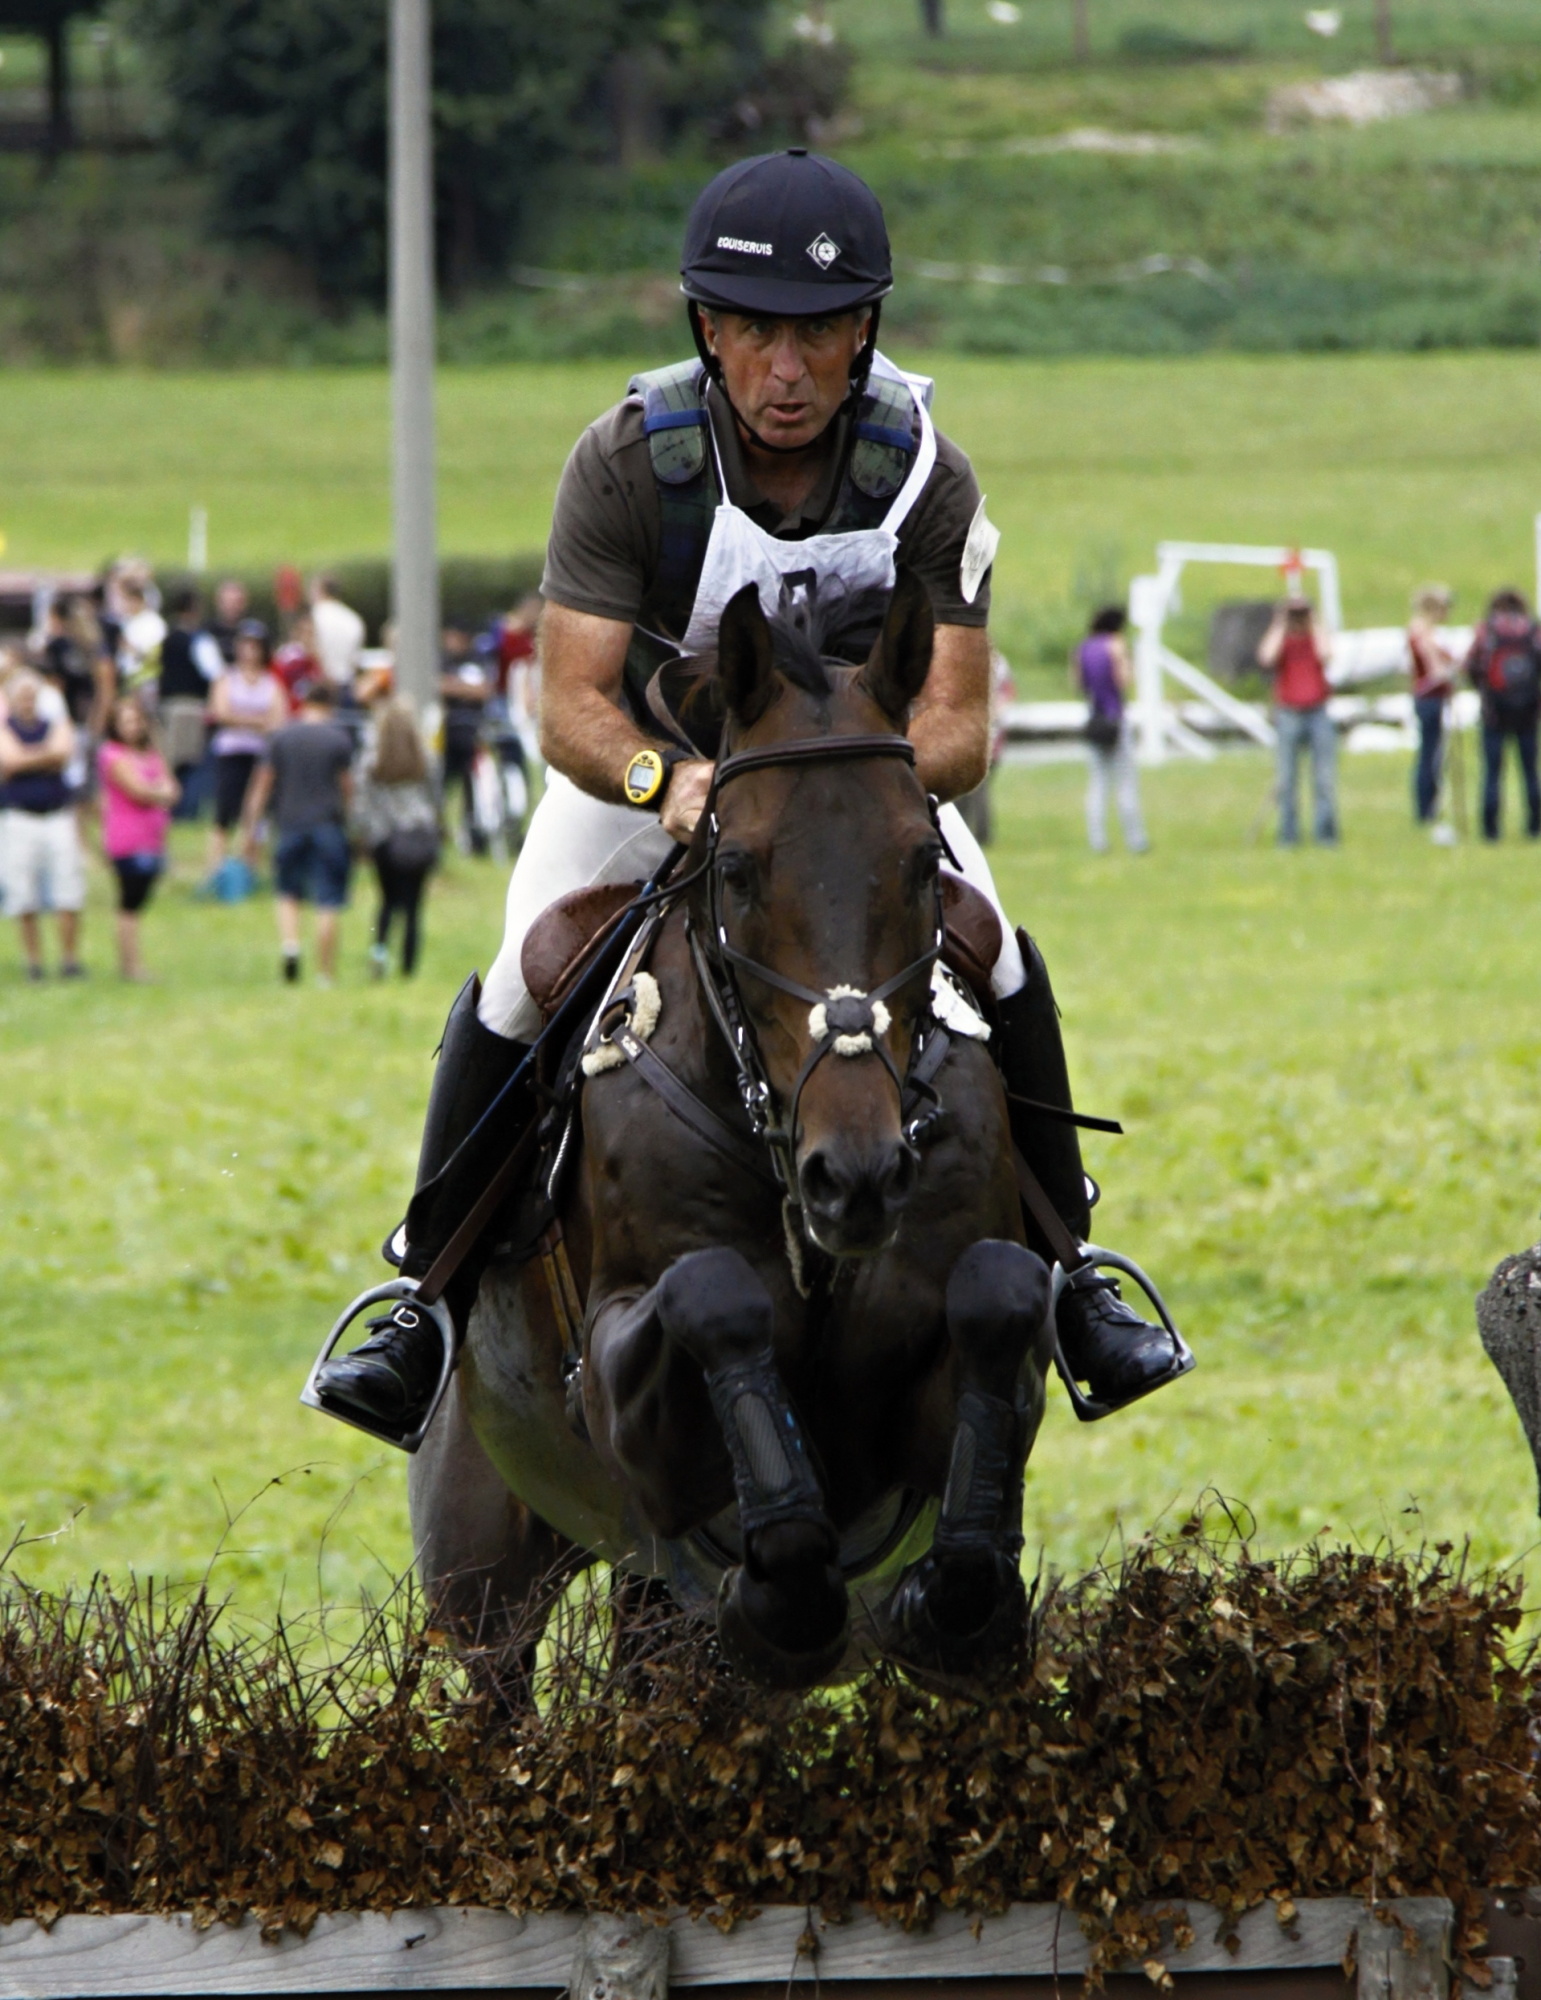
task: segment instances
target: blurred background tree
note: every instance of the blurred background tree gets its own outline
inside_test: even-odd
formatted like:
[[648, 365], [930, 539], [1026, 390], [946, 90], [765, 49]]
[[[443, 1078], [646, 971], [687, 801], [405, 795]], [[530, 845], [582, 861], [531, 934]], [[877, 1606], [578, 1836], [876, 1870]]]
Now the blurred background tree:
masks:
[[[516, 244], [538, 174], [567, 163], [611, 158], [631, 168], [726, 120], [761, 70], [764, 0], [453, 0], [435, 0], [434, 19], [435, 146], [441, 279], [452, 293], [503, 267]], [[309, 273], [320, 295], [336, 302], [380, 299], [385, 283], [386, 7], [352, 0], [142, 0], [137, 19], [172, 109], [169, 138], [186, 164], [207, 176], [216, 226], [232, 240], [262, 241], [287, 253]]]
[[42, 133], [43, 151], [55, 156], [72, 142], [73, 128], [69, 58], [69, 27], [73, 18], [97, 11], [94, 0], [0, 0], [0, 28], [38, 36], [45, 44], [47, 68], [47, 115]]

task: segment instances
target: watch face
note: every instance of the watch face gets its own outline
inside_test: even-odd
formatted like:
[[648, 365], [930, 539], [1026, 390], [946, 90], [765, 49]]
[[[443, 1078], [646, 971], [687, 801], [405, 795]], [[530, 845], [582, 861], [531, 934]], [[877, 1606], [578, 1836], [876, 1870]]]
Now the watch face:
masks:
[[634, 805], [643, 805], [651, 801], [659, 791], [665, 771], [662, 755], [655, 750], [646, 750], [637, 754], [628, 767], [623, 782], [627, 799]]

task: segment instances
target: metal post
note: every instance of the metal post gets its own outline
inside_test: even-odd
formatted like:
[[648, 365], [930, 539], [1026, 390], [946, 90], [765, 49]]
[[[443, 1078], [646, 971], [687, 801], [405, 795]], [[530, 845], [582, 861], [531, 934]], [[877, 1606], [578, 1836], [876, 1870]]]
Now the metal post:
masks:
[[436, 534], [434, 415], [435, 310], [430, 0], [390, 0], [390, 289], [393, 445], [393, 608], [396, 631], [396, 685], [420, 710], [432, 699], [436, 686], [439, 636], [439, 597]]
[[1536, 577], [1536, 596], [1533, 601], [1537, 606], [1541, 606], [1541, 512], [1535, 516], [1534, 527], [1535, 537]]

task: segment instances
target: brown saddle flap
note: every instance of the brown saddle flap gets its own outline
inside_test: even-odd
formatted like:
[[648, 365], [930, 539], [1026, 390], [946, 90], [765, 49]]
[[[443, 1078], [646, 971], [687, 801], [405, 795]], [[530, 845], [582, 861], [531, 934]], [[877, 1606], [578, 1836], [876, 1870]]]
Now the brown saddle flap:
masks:
[[945, 964], [984, 1002], [991, 1002], [991, 975], [1002, 946], [1000, 918], [986, 897], [962, 878], [944, 870], [941, 877], [943, 914], [945, 930], [943, 956]]
[[619, 912], [636, 897], [644, 885], [640, 881], [587, 887], [572, 892], [549, 905], [529, 928], [521, 948], [521, 967], [526, 987], [546, 1018], [551, 1016], [572, 984], [591, 945]]

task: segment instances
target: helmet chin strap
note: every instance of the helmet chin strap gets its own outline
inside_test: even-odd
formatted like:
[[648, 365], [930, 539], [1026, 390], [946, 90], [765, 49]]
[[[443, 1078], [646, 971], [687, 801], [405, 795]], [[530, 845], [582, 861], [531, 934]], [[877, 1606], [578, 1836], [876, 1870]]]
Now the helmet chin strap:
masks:
[[687, 302], [687, 313], [693, 338], [699, 357], [739, 426], [758, 448], [770, 454], [792, 456], [808, 451], [818, 444], [845, 411], [855, 405], [865, 387], [876, 349], [881, 300], [869, 305], [869, 327], [861, 350], [851, 365], [849, 391], [824, 429], [813, 439], [799, 446], [777, 445], [761, 437], [734, 404], [728, 391], [720, 361], [707, 344], [701, 322], [699, 302], [691, 298]]

